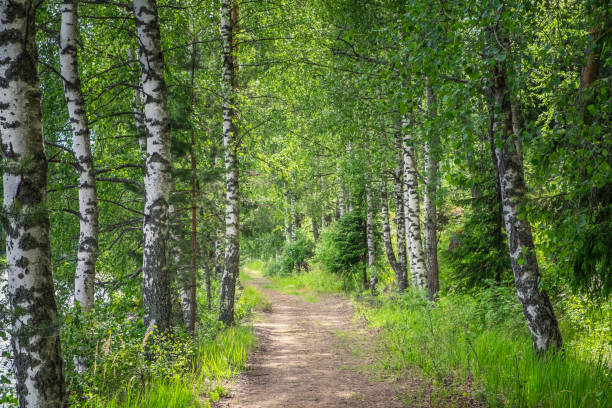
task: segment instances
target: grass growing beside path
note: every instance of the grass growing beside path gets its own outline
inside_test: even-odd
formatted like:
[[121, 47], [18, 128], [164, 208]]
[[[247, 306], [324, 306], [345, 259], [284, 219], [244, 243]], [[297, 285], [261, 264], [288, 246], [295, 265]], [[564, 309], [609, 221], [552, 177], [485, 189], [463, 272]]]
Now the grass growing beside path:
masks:
[[[448, 395], [465, 392], [489, 406], [500, 407], [585, 407], [612, 407], [612, 372], [610, 322], [612, 318], [612, 307], [606, 306], [596, 310], [575, 312], [576, 300], [567, 308], [570, 312], [560, 314], [560, 323], [566, 346], [564, 353], [540, 357], [535, 355], [520, 305], [512, 287], [486, 288], [475, 294], [446, 294], [436, 303], [429, 302], [419, 293], [410, 291], [400, 296], [395, 293], [384, 293], [373, 300], [366, 292], [355, 297], [356, 313], [367, 320], [372, 327], [380, 329], [378, 358], [381, 370], [396, 375], [409, 375], [416, 370], [430, 383], [433, 393], [431, 400], [434, 406], [444, 407], [449, 402]], [[310, 271], [297, 275], [270, 278], [270, 287], [291, 294], [305, 296], [342, 291], [342, 280], [314, 265]], [[589, 328], [583, 327], [586, 320]]]
[[[151, 338], [146, 338], [134, 349], [124, 345], [116, 350], [110, 349], [100, 355], [98, 372], [92, 380], [94, 384], [92, 392], [83, 406], [87, 408], [205, 408], [228, 392], [227, 381], [245, 369], [248, 353], [256, 346], [256, 339], [251, 325], [246, 320], [254, 310], [261, 310], [269, 307], [269, 301], [255, 288], [248, 286], [240, 291], [236, 307], [236, 318], [244, 324], [216, 331], [215, 326], [216, 320], [213, 313], [209, 317], [211, 321], [204, 321], [195, 338], [175, 337], [169, 340], [156, 342]], [[158, 358], [153, 361], [147, 361], [144, 356], [146, 343], [155, 345], [154, 352]]]
[[[539, 357], [535, 355], [522, 318], [522, 312], [512, 297], [512, 291], [498, 288], [496, 295], [483, 299], [468, 295], [451, 295], [442, 297], [437, 304], [433, 304], [414, 292], [400, 296], [385, 296], [377, 300], [374, 307], [358, 302], [358, 313], [365, 317], [373, 327], [382, 328], [382, 357], [381, 364], [384, 369], [398, 374], [416, 368], [433, 383], [434, 400], [444, 401], [444, 395], [453, 390], [457, 392], [468, 387], [473, 395], [490, 406], [525, 407], [612, 407], [612, 380], [610, 366], [606, 366], [603, 355], [586, 355], [579, 349], [568, 347], [563, 354]], [[567, 330], [566, 339], [568, 345], [572, 340]], [[574, 341], [573, 347], [580, 345]]]

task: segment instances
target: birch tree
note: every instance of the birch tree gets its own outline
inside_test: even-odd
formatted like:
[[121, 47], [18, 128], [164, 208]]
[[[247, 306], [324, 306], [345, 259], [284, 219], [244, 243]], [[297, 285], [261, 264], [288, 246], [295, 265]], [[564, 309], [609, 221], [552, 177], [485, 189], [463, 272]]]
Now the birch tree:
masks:
[[80, 230], [75, 278], [75, 286], [74, 299], [84, 312], [91, 312], [94, 302], [94, 290], [95, 272], [98, 253], [98, 237], [99, 233], [98, 222], [99, 211], [94, 166], [90, 141], [90, 133], [85, 102], [83, 96], [78, 66], [78, 45], [77, 40], [78, 20], [77, 16], [78, 0], [65, 0], [62, 4], [62, 14], [60, 36], [60, 64], [65, 96], [68, 108], [73, 137], [73, 153], [75, 158], [79, 175], [79, 212]]
[[[552, 305], [546, 291], [541, 288], [541, 278], [532, 235], [531, 226], [525, 214], [525, 185], [522, 161], [513, 143], [512, 115], [505, 63], [497, 61], [492, 69], [491, 80], [491, 92], [494, 104], [493, 129], [496, 144], [495, 151], [499, 173], [503, 215], [508, 241], [508, 245], [517, 294], [522, 306], [533, 340], [534, 349], [539, 352], [545, 352], [551, 347], [558, 351], [562, 346], [562, 339]], [[509, 48], [509, 43], [506, 39], [504, 45]]]
[[238, 206], [239, 184], [239, 173], [237, 155], [239, 140], [235, 124], [236, 108], [236, 86], [234, 51], [234, 39], [237, 20], [237, 7], [232, 0], [222, 0], [220, 11], [221, 20], [220, 25], [222, 44], [222, 109], [223, 123], [222, 130], [225, 153], [226, 194], [225, 209], [225, 252], [224, 267], [221, 285], [220, 310], [219, 320], [226, 325], [232, 325], [234, 321], [234, 302], [236, 281], [238, 276], [239, 260], [239, 210]]
[[168, 218], [169, 196], [171, 187], [170, 126], [167, 104], [167, 94], [164, 76], [164, 66], [156, 0], [134, 0], [134, 14], [139, 44], [139, 60], [142, 72], [141, 79], [142, 91], [144, 98], [143, 112], [147, 138], [146, 148], [145, 201], [143, 231], [144, 246], [143, 255], [143, 296], [146, 309], [145, 321], [147, 325], [152, 321], [160, 331], [169, 330], [171, 323], [171, 301], [168, 256]]
[[420, 217], [420, 200], [418, 192], [418, 181], [417, 166], [413, 142], [407, 121], [404, 117], [402, 121], [402, 136], [401, 149], [403, 156], [404, 192], [403, 208], [405, 212], [404, 217], [406, 225], [405, 231], [407, 244], [409, 249], [410, 271], [412, 276], [412, 280], [417, 288], [421, 289], [425, 289], [426, 283], [426, 267], [421, 238]]
[[368, 267], [370, 275], [370, 285], [371, 293], [374, 297], [376, 294], [376, 287], [378, 280], [376, 273], [376, 265], [374, 239], [374, 220], [373, 201], [370, 186], [366, 183], [365, 187], [366, 197], [366, 235], [367, 245]]
[[394, 141], [394, 147], [396, 154], [396, 165], [394, 175], [394, 192], [396, 203], [395, 221], [397, 229], [397, 259], [398, 269], [395, 273], [399, 291], [402, 292], [408, 287], [407, 273], [408, 263], [407, 257], [406, 232], [406, 227], [404, 206], [406, 205], [404, 201], [405, 197], [404, 191], [405, 185], [404, 176], [404, 156], [402, 153], [402, 137], [401, 128], [396, 130]]
[[44, 150], [42, 130], [41, 95], [39, 82], [37, 48], [35, 40], [35, 8], [30, 0], [2, 0], [0, 5], [0, 118], [3, 167], [3, 222], [6, 233], [6, 257], [8, 276], [8, 293], [12, 316], [11, 341], [17, 385], [17, 394], [20, 407], [56, 408], [64, 406], [65, 397], [59, 334], [59, 326], [51, 264], [51, 256], [49, 230], [50, 226], [46, 205], [47, 169], [47, 158]]

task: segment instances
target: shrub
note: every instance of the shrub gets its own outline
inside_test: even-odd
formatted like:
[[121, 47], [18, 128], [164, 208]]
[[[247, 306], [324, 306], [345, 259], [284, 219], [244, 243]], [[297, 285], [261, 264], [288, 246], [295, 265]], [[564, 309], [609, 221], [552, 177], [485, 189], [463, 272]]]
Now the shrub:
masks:
[[286, 243], [283, 248], [281, 256], [267, 263], [264, 269], [264, 274], [268, 276], [284, 276], [289, 275], [295, 272], [299, 273], [300, 272], [308, 269], [308, 261], [313, 255], [313, 246], [312, 242], [304, 238], [300, 238], [294, 242]]

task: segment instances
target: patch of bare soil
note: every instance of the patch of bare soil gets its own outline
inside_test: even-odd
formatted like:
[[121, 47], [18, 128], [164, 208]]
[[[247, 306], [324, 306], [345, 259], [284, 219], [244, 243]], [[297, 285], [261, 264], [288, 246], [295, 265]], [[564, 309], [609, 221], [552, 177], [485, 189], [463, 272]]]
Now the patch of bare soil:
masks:
[[255, 286], [268, 297], [272, 305], [271, 312], [260, 314], [253, 324], [260, 344], [249, 357], [246, 371], [238, 377], [232, 387], [231, 394], [215, 405], [219, 408], [331, 407], [370, 408], [389, 408], [406, 406], [421, 407], [431, 406], [431, 400], [426, 394], [432, 390], [419, 378], [386, 379], [379, 376], [372, 368], [373, 358], [369, 350], [374, 350], [375, 334], [353, 319], [354, 312], [349, 300], [341, 296], [323, 296], [319, 302], [311, 303], [298, 296], [289, 295], [265, 288], [266, 278], [254, 276], [247, 284]]

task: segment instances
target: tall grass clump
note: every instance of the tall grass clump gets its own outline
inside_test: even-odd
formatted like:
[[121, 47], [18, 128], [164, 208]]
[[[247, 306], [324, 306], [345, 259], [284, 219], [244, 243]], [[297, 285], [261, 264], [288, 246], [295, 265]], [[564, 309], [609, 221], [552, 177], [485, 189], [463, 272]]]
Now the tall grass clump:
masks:
[[[564, 331], [567, 346], [563, 353], [539, 356], [534, 353], [521, 308], [512, 289], [505, 287], [495, 287], [481, 290], [475, 294], [449, 294], [441, 297], [437, 303], [428, 302], [420, 293], [412, 292], [380, 298], [375, 307], [358, 305], [359, 311], [374, 326], [384, 329], [381, 338], [381, 363], [384, 369], [399, 373], [416, 368], [420, 370], [425, 378], [431, 378], [435, 389], [438, 383], [446, 387], [471, 388], [475, 395], [491, 406], [526, 407], [612, 407], [612, 379], [609, 353], [584, 353], [580, 346], [587, 341], [576, 337], [578, 332]], [[564, 316], [561, 326], [567, 328], [568, 321]], [[609, 320], [603, 320], [598, 323], [609, 326]]]

